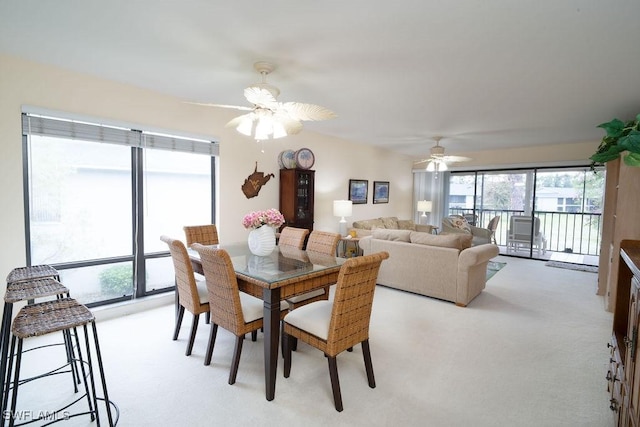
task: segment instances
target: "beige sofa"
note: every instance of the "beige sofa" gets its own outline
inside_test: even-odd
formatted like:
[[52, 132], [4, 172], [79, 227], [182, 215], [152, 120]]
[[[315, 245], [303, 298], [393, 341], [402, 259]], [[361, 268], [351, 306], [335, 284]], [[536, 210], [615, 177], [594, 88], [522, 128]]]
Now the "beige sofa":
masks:
[[417, 224], [412, 220], [400, 220], [396, 217], [380, 217], [372, 219], [354, 221], [349, 231], [354, 230], [356, 231], [358, 237], [362, 237], [371, 235], [373, 230], [378, 228], [387, 229], [404, 230], [417, 231], [431, 233], [433, 228], [431, 225], [423, 225]]
[[360, 239], [360, 247], [365, 255], [386, 250], [390, 256], [382, 265], [379, 271], [377, 283], [382, 285], [452, 302], [463, 308], [485, 289], [487, 262], [499, 254], [499, 248], [493, 244], [485, 244], [471, 247], [471, 236], [461, 234], [435, 235], [407, 230], [374, 229], [371, 236]]

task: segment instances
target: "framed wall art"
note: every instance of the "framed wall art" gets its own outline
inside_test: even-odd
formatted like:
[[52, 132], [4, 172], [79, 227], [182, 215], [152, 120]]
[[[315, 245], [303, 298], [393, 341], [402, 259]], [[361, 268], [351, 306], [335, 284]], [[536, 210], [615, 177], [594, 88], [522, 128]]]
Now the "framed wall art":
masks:
[[385, 203], [389, 202], [389, 181], [374, 181], [374, 185], [373, 202], [374, 204]]
[[349, 182], [349, 200], [351, 200], [353, 204], [367, 204], [368, 186], [368, 180], [350, 179]]

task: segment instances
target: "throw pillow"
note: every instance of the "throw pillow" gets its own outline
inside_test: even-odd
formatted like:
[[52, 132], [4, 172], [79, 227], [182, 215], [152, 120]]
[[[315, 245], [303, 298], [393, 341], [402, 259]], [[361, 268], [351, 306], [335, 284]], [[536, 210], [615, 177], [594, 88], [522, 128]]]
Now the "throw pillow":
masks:
[[452, 216], [448, 218], [448, 219], [450, 223], [453, 228], [456, 228], [468, 233], [471, 233], [471, 229], [469, 224], [464, 217], [458, 216]]
[[398, 229], [398, 218], [396, 217], [383, 217], [381, 219], [383, 223], [385, 228], [390, 229]]
[[410, 236], [413, 231], [407, 230], [396, 230], [380, 228], [375, 228], [372, 233], [372, 238], [382, 240], [410, 242]]
[[413, 220], [398, 220], [398, 229], [403, 230], [409, 230], [416, 231], [416, 225]]

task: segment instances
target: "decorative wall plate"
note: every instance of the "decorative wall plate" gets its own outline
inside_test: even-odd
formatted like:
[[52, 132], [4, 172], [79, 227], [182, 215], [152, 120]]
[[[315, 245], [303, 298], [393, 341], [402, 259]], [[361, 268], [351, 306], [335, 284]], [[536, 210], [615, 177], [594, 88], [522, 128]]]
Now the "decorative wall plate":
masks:
[[279, 165], [281, 169], [295, 169], [296, 165], [295, 152], [292, 150], [284, 150], [279, 154], [278, 161]]
[[295, 154], [295, 159], [297, 167], [301, 169], [310, 169], [314, 165], [315, 159], [313, 152], [307, 148], [302, 148], [297, 150]]

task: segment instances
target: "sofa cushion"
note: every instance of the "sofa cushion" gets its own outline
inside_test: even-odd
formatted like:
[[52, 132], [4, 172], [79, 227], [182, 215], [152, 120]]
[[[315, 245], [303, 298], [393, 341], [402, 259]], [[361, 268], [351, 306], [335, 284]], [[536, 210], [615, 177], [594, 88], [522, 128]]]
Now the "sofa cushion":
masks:
[[471, 228], [469, 224], [465, 218], [457, 215], [452, 215], [442, 220], [446, 221], [450, 227], [458, 229], [463, 232], [471, 234]]
[[398, 225], [398, 229], [403, 230], [409, 230], [416, 231], [416, 225], [414, 221], [412, 220], [399, 220], [397, 221]]
[[372, 233], [372, 238], [382, 240], [410, 242], [410, 236], [413, 232], [409, 230], [396, 230], [380, 228], [375, 228]]
[[398, 218], [396, 217], [383, 217], [381, 219], [384, 225], [384, 228], [391, 229], [399, 229], [398, 222]]
[[377, 227], [378, 228], [385, 228], [383, 222], [381, 218], [375, 218], [377, 219], [372, 219], [356, 221], [353, 222], [352, 227], [361, 229], [370, 230]]
[[410, 241], [411, 243], [435, 246], [452, 248], [460, 250], [463, 250], [471, 247], [472, 237], [471, 235], [461, 234], [451, 234], [437, 235], [421, 232], [411, 232], [410, 237]]

